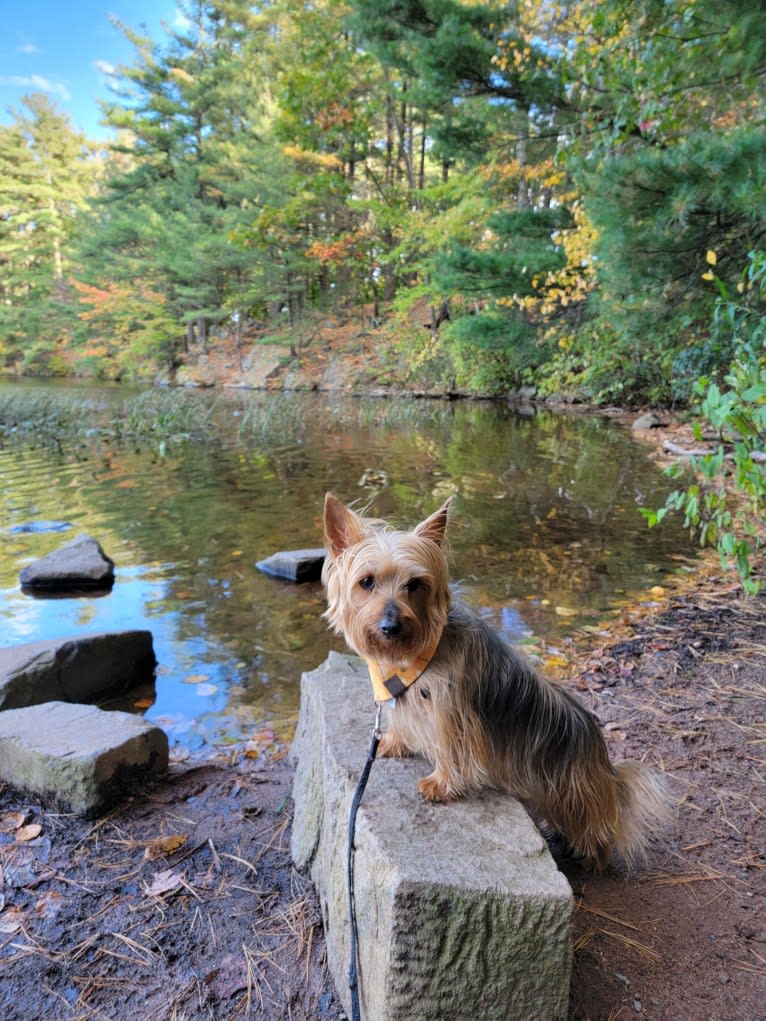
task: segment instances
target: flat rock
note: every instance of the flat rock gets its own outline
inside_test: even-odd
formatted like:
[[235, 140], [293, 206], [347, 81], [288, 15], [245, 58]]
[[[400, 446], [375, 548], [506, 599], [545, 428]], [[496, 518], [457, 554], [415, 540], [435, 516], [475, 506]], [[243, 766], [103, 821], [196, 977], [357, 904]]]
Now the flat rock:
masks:
[[84, 589], [103, 590], [111, 588], [114, 581], [114, 562], [106, 555], [98, 542], [88, 534], [81, 534], [70, 542], [24, 568], [19, 575], [23, 589], [35, 590], [76, 591]]
[[61, 702], [49, 702], [43, 705], [0, 711], [0, 780], [15, 788], [54, 802], [75, 813], [92, 816], [122, 797], [148, 774], [164, 771], [168, 764], [168, 738], [161, 729], [136, 716], [121, 712], [105, 712], [95, 707]]
[[263, 560], [256, 562], [256, 567], [262, 572], [274, 577], [301, 583], [320, 579], [323, 564], [326, 557], [326, 551], [323, 547], [314, 549], [302, 549], [290, 551], [280, 551]]
[[0, 649], [0, 709], [13, 709], [55, 700], [74, 702], [90, 702], [103, 695], [125, 690], [152, 677], [156, 662], [151, 631], [145, 630], [126, 630], [34, 642]]
[[[572, 952], [572, 892], [553, 861], [544, 840], [520, 804], [512, 797], [494, 791], [446, 805], [427, 804], [416, 791], [417, 780], [431, 771], [424, 759], [376, 759], [357, 819], [354, 866], [362, 1017], [379, 1021], [546, 1021], [566, 1017]], [[359, 660], [332, 653], [321, 667], [302, 676], [300, 719], [291, 752], [296, 764], [293, 792], [295, 803], [291, 850], [297, 867], [309, 870], [319, 893], [325, 924], [329, 967], [345, 1009], [350, 1012], [348, 911], [346, 881], [346, 847], [350, 803], [367, 755], [375, 713], [366, 669]]]

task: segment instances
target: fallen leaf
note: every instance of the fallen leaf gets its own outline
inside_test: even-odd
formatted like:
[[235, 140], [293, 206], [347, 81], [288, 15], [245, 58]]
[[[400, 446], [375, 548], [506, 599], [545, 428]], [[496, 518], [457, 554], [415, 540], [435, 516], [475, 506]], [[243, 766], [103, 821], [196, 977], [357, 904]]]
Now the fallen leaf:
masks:
[[36, 914], [43, 918], [49, 919], [54, 917], [60, 909], [63, 903], [63, 895], [56, 891], [49, 891], [42, 894], [36, 903], [34, 909]]
[[133, 709], [148, 709], [154, 704], [155, 698], [144, 698], [136, 699], [133, 704]]
[[9, 833], [13, 832], [25, 824], [29, 816], [29, 812], [5, 812], [0, 818], [0, 833]]
[[655, 585], [650, 590], [650, 594], [655, 598], [661, 598], [666, 595], [666, 590], [663, 586]]
[[146, 848], [144, 854], [144, 858], [151, 861], [163, 857], [168, 857], [177, 851], [188, 842], [188, 835], [184, 834], [179, 834], [156, 838], [149, 843]]
[[20, 907], [13, 907], [4, 912], [0, 916], [0, 934], [13, 934], [20, 928], [23, 920], [23, 913]]
[[17, 843], [24, 843], [36, 839], [42, 831], [42, 826], [35, 823], [21, 826], [17, 829], [15, 835], [15, 839]]
[[567, 617], [572, 617], [577, 616], [579, 612], [578, 610], [563, 606], [555, 606], [555, 612], [558, 616]]
[[200, 674], [194, 674], [190, 675], [183, 679], [184, 683], [193, 684], [198, 684], [208, 680], [210, 675]]
[[37, 838], [21, 844], [15, 843], [0, 847], [0, 865], [6, 886], [12, 888], [33, 888], [43, 881], [42, 869], [38, 867], [46, 862], [50, 853], [50, 838]]
[[215, 694], [218, 690], [217, 684], [209, 683], [202, 683], [197, 686], [196, 691], [197, 694], [202, 697], [206, 697]]
[[248, 758], [258, 758], [264, 751], [275, 743], [277, 739], [275, 732], [269, 729], [264, 729], [255, 733], [245, 744], [245, 756]]
[[143, 885], [145, 890], [148, 895], [158, 897], [164, 894], [173, 893], [183, 887], [182, 877], [171, 869], [167, 869], [154, 875], [151, 883], [144, 882]]
[[544, 658], [543, 661], [544, 666], [549, 669], [560, 668], [565, 668], [570, 664], [566, 657], [559, 655], [549, 655]]

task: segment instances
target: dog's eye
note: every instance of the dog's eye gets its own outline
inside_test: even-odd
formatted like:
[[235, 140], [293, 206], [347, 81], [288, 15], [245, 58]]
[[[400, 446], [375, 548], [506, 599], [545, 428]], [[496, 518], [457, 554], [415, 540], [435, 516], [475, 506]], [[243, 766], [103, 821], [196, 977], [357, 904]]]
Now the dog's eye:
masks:
[[408, 593], [412, 593], [418, 590], [421, 584], [421, 579], [417, 578], [412, 578], [406, 583], [405, 588]]
[[373, 575], [367, 575], [360, 579], [359, 584], [362, 589], [369, 591], [374, 588], [375, 581]]

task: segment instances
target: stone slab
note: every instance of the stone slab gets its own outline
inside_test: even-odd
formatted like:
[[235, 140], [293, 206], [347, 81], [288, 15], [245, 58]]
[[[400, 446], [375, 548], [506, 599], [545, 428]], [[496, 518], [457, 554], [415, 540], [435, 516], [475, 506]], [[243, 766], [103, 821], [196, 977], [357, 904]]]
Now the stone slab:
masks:
[[118, 692], [151, 678], [156, 664], [151, 631], [146, 630], [126, 630], [58, 639], [45, 640], [0, 649], [0, 710], [19, 708], [54, 700], [74, 702], [88, 702], [107, 694]]
[[262, 572], [272, 576], [299, 583], [320, 580], [322, 568], [326, 555], [326, 549], [318, 549], [304, 549], [289, 551], [280, 551], [263, 560], [256, 562], [256, 567]]
[[49, 591], [109, 590], [114, 583], [114, 563], [104, 552], [97, 540], [86, 534], [81, 534], [70, 542], [32, 563], [20, 572], [20, 581], [23, 589]]
[[162, 730], [139, 717], [123, 712], [105, 712], [93, 706], [58, 702], [50, 702], [40, 705], [0, 712], [0, 780], [15, 788], [54, 802], [78, 814], [92, 816], [116, 801], [148, 774], [164, 771], [168, 764], [168, 738]]
[[[446, 805], [427, 804], [416, 791], [417, 780], [431, 771], [424, 759], [375, 761], [357, 819], [355, 867], [362, 1015], [368, 1021], [548, 1021], [566, 1017], [571, 966], [573, 901], [570, 887], [551, 858], [546, 843], [519, 802], [495, 791]], [[349, 807], [368, 751], [375, 715], [367, 670], [359, 660], [331, 653], [325, 663], [302, 678], [300, 718], [291, 753], [296, 765], [293, 793], [295, 802], [291, 850], [297, 867], [309, 870], [320, 897], [325, 924], [329, 967], [345, 1007], [350, 1013], [350, 996], [347, 985], [349, 942], [345, 864]]]

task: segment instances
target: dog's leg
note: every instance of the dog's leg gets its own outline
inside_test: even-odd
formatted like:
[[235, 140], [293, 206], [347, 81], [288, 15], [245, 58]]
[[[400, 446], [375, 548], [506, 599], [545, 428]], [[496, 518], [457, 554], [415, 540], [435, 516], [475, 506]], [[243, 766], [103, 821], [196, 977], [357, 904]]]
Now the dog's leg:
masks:
[[455, 800], [460, 796], [445, 778], [436, 770], [432, 773], [418, 782], [418, 788], [421, 794], [426, 800], [434, 802], [443, 803]]
[[388, 730], [381, 738], [378, 748], [378, 755], [385, 757], [402, 758], [407, 757], [411, 757], [414, 753], [407, 743], [396, 734]]

